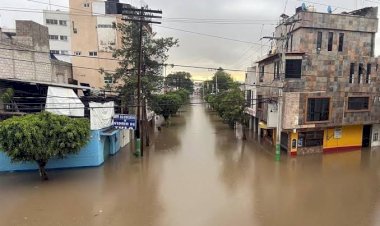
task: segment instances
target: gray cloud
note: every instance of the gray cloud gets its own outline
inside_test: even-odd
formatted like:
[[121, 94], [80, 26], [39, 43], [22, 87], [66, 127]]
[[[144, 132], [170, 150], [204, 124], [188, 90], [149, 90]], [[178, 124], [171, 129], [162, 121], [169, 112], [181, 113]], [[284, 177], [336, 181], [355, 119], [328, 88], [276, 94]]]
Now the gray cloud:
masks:
[[[259, 42], [260, 37], [264, 35], [271, 35], [275, 25], [269, 25], [275, 23], [284, 11], [285, 0], [206, 0], [202, 1], [196, 0], [144, 0], [152, 9], [162, 9], [164, 18], [162, 26], [177, 28], [190, 31], [209, 34], [253, 42]], [[159, 36], [166, 37], [171, 36], [179, 39], [180, 43], [180, 47], [172, 50], [170, 53], [169, 63], [192, 65], [210, 67], [230, 67], [243, 69], [249, 66], [250, 62], [258, 57], [261, 52], [260, 46], [191, 34], [159, 27], [154, 27]], [[251, 24], [228, 24], [184, 23], [172, 22], [168, 18], [202, 18], [242, 20], [251, 20]], [[14, 19], [32, 19], [38, 22], [42, 23], [42, 15], [33, 13], [16, 13], [0, 11], [1, 15], [1, 26], [13, 26]], [[46, 9], [48, 5], [43, 5], [29, 2], [26, 0], [1, 0], [1, 7], [16, 7]], [[355, 8], [356, 0], [349, 0], [321, 1], [313, 0], [326, 4], [330, 3], [336, 6], [340, 6], [346, 8]], [[292, 15], [296, 7], [301, 5], [303, 1], [293, 0], [288, 0], [286, 11], [287, 15]], [[185, 70], [204, 76], [213, 74], [212, 72], [205, 70]], [[52, 4], [63, 5], [68, 5], [68, 0], [51, 0]], [[371, 6], [376, 6], [376, 3], [364, 1], [358, 7]], [[317, 11], [325, 12], [328, 6], [315, 5]], [[139, 5], [141, 1], [135, 0], [126, 0], [125, 2], [135, 5]], [[375, 52], [380, 55], [380, 45], [378, 44]], [[377, 35], [377, 43], [380, 43], [380, 35]], [[175, 68], [171, 70], [177, 71], [182, 70], [181, 68]], [[263, 46], [264, 53], [269, 49]], [[47, 2], [47, 0], [38, 0], [43, 1]], [[338, 12], [343, 10], [337, 9]]]

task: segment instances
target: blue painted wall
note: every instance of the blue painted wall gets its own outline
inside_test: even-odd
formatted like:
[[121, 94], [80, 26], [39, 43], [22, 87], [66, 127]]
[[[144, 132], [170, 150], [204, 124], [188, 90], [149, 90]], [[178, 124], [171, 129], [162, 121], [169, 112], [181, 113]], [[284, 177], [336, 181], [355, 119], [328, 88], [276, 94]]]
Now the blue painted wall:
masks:
[[[64, 159], [53, 159], [48, 162], [47, 167], [49, 169], [66, 168], [83, 167], [100, 166], [104, 161], [104, 148], [105, 136], [101, 135], [103, 130], [96, 130], [91, 132], [91, 138], [88, 144], [81, 150], [79, 154], [75, 155], [71, 155]], [[37, 164], [33, 162], [23, 163], [12, 163], [10, 159], [4, 153], [0, 152], [0, 171], [10, 171], [33, 170], [38, 169]], [[120, 149], [120, 142], [119, 138], [120, 131], [117, 131], [114, 135], [110, 136], [110, 154], [115, 155]]]

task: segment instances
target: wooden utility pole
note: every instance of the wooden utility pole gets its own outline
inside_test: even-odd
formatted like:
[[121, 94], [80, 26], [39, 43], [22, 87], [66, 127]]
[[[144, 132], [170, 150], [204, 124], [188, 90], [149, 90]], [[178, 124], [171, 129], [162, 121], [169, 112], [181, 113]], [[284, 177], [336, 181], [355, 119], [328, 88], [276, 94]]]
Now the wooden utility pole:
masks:
[[147, 118], [146, 115], [146, 101], [144, 95], [142, 98], [142, 86], [141, 82], [143, 62], [143, 38], [144, 34], [143, 30], [144, 28], [143, 24], [147, 25], [152, 23], [157, 24], [161, 24], [161, 22], [150, 20], [153, 18], [162, 18], [161, 16], [157, 16], [157, 14], [162, 14], [162, 10], [152, 10], [141, 7], [141, 9], [133, 8], [129, 8], [123, 11], [124, 21], [137, 22], [139, 23], [139, 56], [137, 68], [138, 72], [137, 97], [137, 119], [138, 125], [136, 133], [137, 135], [137, 139], [140, 139], [141, 143], [141, 156], [145, 155], [144, 154], [144, 132]]

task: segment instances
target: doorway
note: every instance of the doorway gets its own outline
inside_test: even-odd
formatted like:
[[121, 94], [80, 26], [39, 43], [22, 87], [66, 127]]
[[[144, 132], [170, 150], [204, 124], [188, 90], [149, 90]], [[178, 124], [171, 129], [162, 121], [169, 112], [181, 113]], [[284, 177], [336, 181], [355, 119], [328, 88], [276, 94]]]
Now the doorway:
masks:
[[362, 145], [362, 147], [370, 147], [371, 139], [371, 127], [373, 126], [369, 125], [364, 125], [363, 128]]

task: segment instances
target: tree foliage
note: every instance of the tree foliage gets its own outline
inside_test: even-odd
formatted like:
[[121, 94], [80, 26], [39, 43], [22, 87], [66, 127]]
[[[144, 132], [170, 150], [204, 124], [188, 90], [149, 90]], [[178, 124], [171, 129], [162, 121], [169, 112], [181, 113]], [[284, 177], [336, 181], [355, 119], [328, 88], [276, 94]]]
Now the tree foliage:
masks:
[[245, 110], [245, 103], [244, 93], [238, 88], [237, 87], [221, 92], [217, 94], [210, 94], [206, 96], [206, 100], [211, 106], [214, 110], [218, 112], [219, 116], [232, 127], [235, 122], [245, 123], [244, 108]]
[[39, 166], [41, 178], [44, 180], [48, 179], [45, 169], [47, 162], [53, 158], [64, 158], [68, 155], [78, 153], [84, 145], [86, 145], [90, 138], [90, 127], [88, 119], [75, 119], [46, 112], [34, 114], [18, 117], [14, 117], [0, 122], [0, 150], [10, 157], [13, 162], [24, 162], [35, 161]]
[[214, 75], [212, 79], [213, 84], [217, 84], [218, 88], [218, 91], [224, 91], [229, 89], [233, 87], [234, 82], [230, 74], [226, 72], [221, 68], [219, 68]]
[[177, 72], [170, 74], [165, 78], [165, 82], [168, 87], [173, 88], [180, 89], [184, 89], [191, 93], [193, 93], [194, 89], [194, 84], [192, 80], [191, 79], [191, 74], [187, 72]]
[[154, 112], [159, 115], [162, 115], [165, 119], [166, 120], [171, 116], [176, 114], [180, 108], [182, 106], [188, 101], [190, 93], [186, 90], [185, 89], [181, 89], [176, 91], [163, 94], [154, 95], [150, 104], [151, 107]]
[[[139, 48], [139, 27], [138, 23], [121, 23], [116, 26], [118, 30], [122, 35], [122, 46], [120, 49], [114, 50], [113, 57], [120, 59], [119, 66], [114, 73], [110, 73], [102, 71], [106, 77], [112, 76], [115, 82], [121, 81], [122, 86], [117, 87], [121, 93], [122, 98], [127, 102], [131, 103], [135, 99], [134, 96], [137, 90], [138, 76], [138, 66], [140, 49]], [[150, 28], [145, 25], [143, 31], [143, 57], [142, 67], [143, 75], [141, 79], [143, 97], [147, 98], [149, 100], [152, 96], [152, 94], [160, 90], [163, 84], [162, 73], [162, 64], [168, 59], [168, 51], [173, 47], [178, 46], [178, 40], [171, 37], [167, 38], [156, 38], [156, 33], [151, 33]]]

